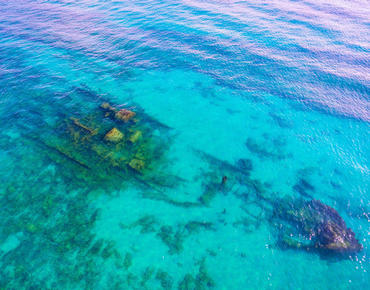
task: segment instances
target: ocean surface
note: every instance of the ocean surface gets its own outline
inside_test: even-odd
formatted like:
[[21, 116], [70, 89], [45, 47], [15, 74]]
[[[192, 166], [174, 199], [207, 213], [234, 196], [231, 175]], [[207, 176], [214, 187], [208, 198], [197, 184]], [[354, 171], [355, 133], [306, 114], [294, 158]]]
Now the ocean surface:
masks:
[[[249, 1], [213, 0], [57, 1], [26, 0], [0, 1], [0, 289], [365, 289], [369, 287], [370, 147], [370, 2], [366, 0]], [[305, 238], [306, 228], [291, 216], [310, 208], [319, 201], [333, 209], [323, 206], [303, 223], [322, 215], [340, 215], [347, 228], [351, 228], [362, 249], [338, 252], [323, 249], [314, 234]]]

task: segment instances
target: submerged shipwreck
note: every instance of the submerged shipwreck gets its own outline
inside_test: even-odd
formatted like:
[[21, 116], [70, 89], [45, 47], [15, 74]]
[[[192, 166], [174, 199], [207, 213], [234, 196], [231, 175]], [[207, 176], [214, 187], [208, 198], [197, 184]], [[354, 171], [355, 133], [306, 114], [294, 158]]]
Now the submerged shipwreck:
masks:
[[332, 253], [355, 253], [361, 250], [362, 246], [356, 238], [354, 232], [346, 226], [345, 222], [336, 210], [318, 200], [312, 200], [308, 201], [301, 199], [292, 199], [286, 198], [275, 201], [273, 216], [276, 225], [279, 230], [279, 242], [283, 247], [294, 248], [309, 250], [317, 250], [321, 252]]
[[[159, 163], [162, 158], [166, 145], [161, 135], [159, 126], [145, 114], [136, 112], [131, 108], [118, 108], [104, 101], [100, 106], [84, 115], [80, 112], [75, 116], [68, 116], [58, 121], [51, 135], [49, 131], [34, 138], [45, 147], [48, 157], [62, 166], [66, 167], [65, 174], [69, 174], [73, 180], [79, 180], [90, 186], [94, 184], [98, 186], [103, 181], [109, 180], [108, 184], [112, 185], [116, 184], [116, 188], [120, 188], [121, 182], [131, 177], [142, 184], [153, 187], [159, 176], [154, 177], [153, 170]], [[103, 186], [107, 187], [106, 181]], [[82, 117], [77, 117], [80, 113]]]

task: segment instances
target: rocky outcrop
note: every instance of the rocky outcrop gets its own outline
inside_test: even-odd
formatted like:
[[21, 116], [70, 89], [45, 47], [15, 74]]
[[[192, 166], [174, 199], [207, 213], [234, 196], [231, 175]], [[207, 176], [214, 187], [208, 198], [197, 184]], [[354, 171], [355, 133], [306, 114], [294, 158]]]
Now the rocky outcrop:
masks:
[[280, 229], [280, 242], [289, 247], [303, 248], [310, 249], [314, 248], [320, 250], [337, 253], [353, 253], [361, 250], [362, 246], [355, 237], [354, 232], [346, 226], [345, 222], [336, 210], [318, 200], [305, 201], [302, 199], [291, 200], [293, 199], [282, 199], [275, 202], [274, 213], [274, 219], [278, 222]]

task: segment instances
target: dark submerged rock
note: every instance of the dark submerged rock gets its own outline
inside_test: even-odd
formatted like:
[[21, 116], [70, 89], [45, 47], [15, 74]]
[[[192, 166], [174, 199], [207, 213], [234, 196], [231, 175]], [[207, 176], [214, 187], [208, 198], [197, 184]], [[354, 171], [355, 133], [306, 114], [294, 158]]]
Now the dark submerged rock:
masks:
[[345, 222], [336, 210], [318, 200], [305, 201], [302, 199], [284, 199], [276, 201], [274, 209], [274, 217], [278, 220], [281, 227], [280, 238], [280, 242], [289, 247], [312, 249], [311, 248], [330, 253], [355, 253], [361, 250], [362, 246], [355, 237], [354, 232], [346, 226]]
[[315, 187], [310, 184], [309, 182], [302, 178], [300, 178], [298, 182], [293, 186], [293, 190], [294, 190], [304, 197], [307, 198], [313, 199], [313, 196], [308, 192], [312, 192], [311, 193], [315, 191]]
[[242, 158], [237, 161], [237, 165], [241, 170], [250, 171], [253, 169], [253, 165], [251, 160], [249, 159]]

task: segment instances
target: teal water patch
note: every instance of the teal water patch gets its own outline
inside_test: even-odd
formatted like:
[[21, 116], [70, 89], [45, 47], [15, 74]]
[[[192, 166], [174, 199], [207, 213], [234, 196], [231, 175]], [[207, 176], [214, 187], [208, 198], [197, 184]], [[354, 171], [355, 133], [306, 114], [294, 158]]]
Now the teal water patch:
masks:
[[[194, 1], [185, 3], [127, 2], [125, 8], [116, 3], [25, 2], [28, 14], [16, 3], [0, 10], [0, 59], [0, 149], [0, 289], [291, 289], [364, 288], [368, 284], [369, 160], [367, 98], [368, 87], [361, 54], [362, 38], [355, 48], [342, 32], [326, 34], [328, 30], [303, 17], [293, 2], [271, 10], [248, 3], [227, 7], [222, 4]], [[296, 28], [312, 37], [311, 47], [296, 35]], [[343, 49], [340, 57], [329, 37], [335, 37]], [[352, 240], [352, 230], [361, 247], [350, 248], [347, 243]], [[317, 10], [312, 2], [303, 4], [320, 16], [325, 6]], [[335, 72], [331, 71], [334, 58], [343, 67]], [[326, 53], [314, 49], [327, 40]], [[250, 20], [244, 18], [240, 11], [249, 13]], [[213, 9], [223, 6], [223, 14]], [[279, 40], [274, 32], [286, 36]], [[345, 24], [352, 25], [350, 14]], [[359, 20], [357, 29], [365, 29]], [[269, 14], [279, 13], [280, 19]]]
[[[337, 202], [343, 191], [350, 192], [355, 190], [352, 178], [360, 178], [356, 185], [366, 185], [365, 162], [362, 166], [353, 165], [352, 174], [346, 178], [342, 171], [350, 161], [345, 159], [352, 152], [343, 152], [341, 161], [337, 163], [324, 160], [332, 150], [331, 144], [340, 134], [339, 130], [332, 134], [328, 124], [339, 127], [349, 120], [336, 119], [337, 124], [323, 120], [331, 117], [312, 112], [296, 111], [292, 117], [285, 115], [283, 121], [276, 112], [279, 103], [281, 111], [291, 109], [291, 104], [280, 101], [272, 96], [250, 96], [236, 97], [229, 91], [217, 86], [209, 79], [199, 82], [202, 76], [181, 72], [152, 73], [136, 83], [127, 85], [139, 88], [134, 99], [155, 117], [174, 128], [180, 128], [169, 153], [176, 162], [168, 165], [168, 170], [175, 172], [187, 181], [186, 189], [169, 191], [167, 195], [177, 200], [200, 203], [201, 207], [175, 208], [175, 212], [164, 203], [148, 203], [133, 199], [125, 209], [124, 201], [117, 203], [113, 201], [114, 207], [108, 209], [106, 220], [112, 214], [128, 220], [121, 229], [126, 236], [120, 242], [126, 244], [130, 237], [129, 227], [137, 227], [141, 235], [144, 231], [151, 239], [148, 245], [142, 245], [142, 251], [147, 253], [149, 244], [155, 245], [159, 243], [154, 260], [159, 263], [160, 259], [168, 259], [168, 256], [181, 255], [175, 261], [181, 261], [172, 274], [179, 282], [190, 266], [206, 255], [216, 281], [222, 281], [221, 288], [266, 287], [273, 285], [293, 287], [309, 278], [303, 273], [312, 272], [311, 280], [317, 282], [315, 288], [324, 283], [333, 283], [334, 274], [328, 274], [332, 265], [353, 283], [352, 275], [360, 276], [367, 271], [365, 255], [358, 258], [357, 267], [345, 260], [328, 264], [324, 258], [315, 257], [315, 254], [289, 250], [282, 251], [277, 245], [277, 232], [269, 221], [271, 205], [265, 201], [289, 195], [299, 198], [322, 200], [336, 207], [355, 231], [359, 232], [367, 225], [366, 207], [362, 198], [347, 205]], [[294, 267], [302, 268], [302, 280], [283, 279]], [[203, 233], [193, 236], [186, 230], [194, 220]], [[212, 182], [221, 187], [223, 175], [228, 177], [226, 188], [212, 191]], [[137, 202], [141, 205], [135, 218], [125, 216], [127, 212], [136, 212], [132, 208]], [[213, 92], [211, 100], [202, 95], [202, 85]], [[135, 235], [131, 246], [140, 248], [140, 243]], [[163, 78], [178, 81], [172, 85], [161, 82]], [[358, 220], [357, 229], [349, 220], [356, 215]], [[366, 146], [366, 141], [356, 137], [361, 146]], [[110, 229], [113, 225], [102, 224], [102, 228]], [[366, 237], [358, 238], [366, 246]], [[220, 273], [218, 265], [226, 265]], [[345, 280], [337, 280], [340, 288]], [[322, 135], [312, 131], [327, 132]], [[144, 94], [149, 88], [152, 94]], [[364, 157], [360, 154], [357, 163]], [[366, 192], [366, 187], [357, 192]], [[266, 274], [266, 266], [271, 271]], [[126, 195], [121, 192], [123, 201]], [[309, 137], [315, 135], [316, 141]], [[153, 195], [146, 198], [156, 199]], [[315, 128], [308, 124], [316, 124]], [[280, 258], [285, 262], [280, 264]]]

